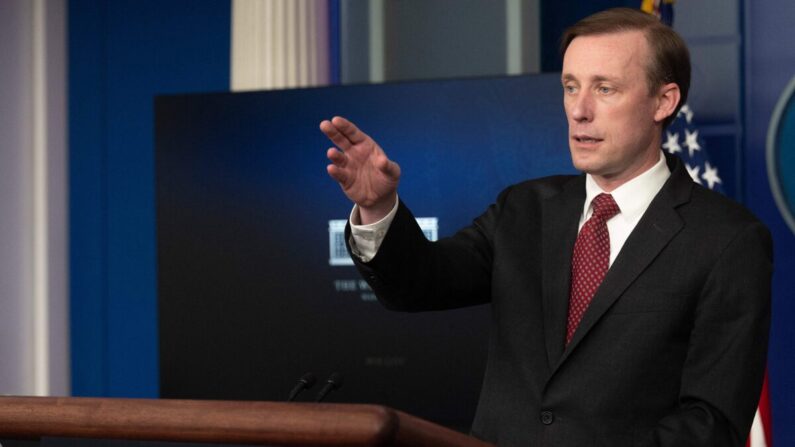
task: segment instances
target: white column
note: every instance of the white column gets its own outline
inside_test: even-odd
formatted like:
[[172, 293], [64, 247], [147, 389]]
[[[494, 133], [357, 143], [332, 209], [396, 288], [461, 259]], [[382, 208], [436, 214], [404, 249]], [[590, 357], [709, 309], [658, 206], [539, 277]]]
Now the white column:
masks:
[[385, 74], [386, 70], [385, 63], [385, 28], [384, 0], [371, 0], [369, 4], [369, 45], [370, 83], [381, 83], [385, 81]]
[[0, 98], [0, 186], [0, 360], [0, 394], [64, 395], [69, 391], [66, 225], [66, 149], [65, 0], [5, 0], [0, 3]]
[[46, 307], [45, 312], [37, 311], [42, 318], [37, 319], [39, 325], [46, 328], [46, 341], [40, 343], [42, 347], [40, 355], [47, 358], [47, 364], [39, 364], [42, 380], [37, 392], [46, 395], [68, 395], [71, 389], [69, 328], [68, 209], [68, 172], [67, 53], [67, 0], [35, 0], [39, 5], [44, 29], [39, 28], [36, 32], [42, 34], [43, 47], [36, 57], [42, 62], [36, 67], [44, 73], [40, 106], [46, 108], [41, 114], [46, 122], [40, 128], [39, 139], [41, 143], [38, 174], [42, 181], [37, 182], [40, 200], [39, 209], [44, 210], [35, 216], [39, 228], [37, 263], [45, 267], [37, 269], [38, 304]]
[[505, 0], [506, 10], [506, 74], [513, 75], [540, 72], [540, 9], [539, 0]]
[[326, 85], [329, 81], [328, 0], [232, 0], [231, 89], [234, 91], [287, 88]]

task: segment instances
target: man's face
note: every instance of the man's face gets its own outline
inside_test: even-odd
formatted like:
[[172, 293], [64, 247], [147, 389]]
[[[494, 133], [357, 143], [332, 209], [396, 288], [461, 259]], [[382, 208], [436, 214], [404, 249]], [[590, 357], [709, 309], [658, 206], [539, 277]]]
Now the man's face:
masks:
[[642, 31], [627, 31], [608, 34], [576, 37], [570, 44], [564, 55], [562, 78], [564, 90], [564, 104], [569, 126], [569, 143], [573, 164], [579, 170], [592, 174], [597, 182], [603, 189], [612, 190], [650, 168], [659, 160], [661, 123], [655, 115], [659, 116], [660, 98], [649, 94], [646, 71], [651, 52]]

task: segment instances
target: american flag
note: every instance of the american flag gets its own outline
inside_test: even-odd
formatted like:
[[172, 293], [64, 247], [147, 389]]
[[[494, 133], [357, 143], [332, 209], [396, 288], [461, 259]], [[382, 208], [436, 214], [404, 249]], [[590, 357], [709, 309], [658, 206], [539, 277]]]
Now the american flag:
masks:
[[663, 138], [662, 148], [672, 154], [679, 156], [683, 161], [693, 181], [710, 189], [722, 192], [722, 181], [717, 167], [711, 164], [702, 139], [699, 135], [699, 131], [693, 123], [694, 113], [686, 103], [680, 110], [677, 117], [664, 133]]
[[772, 447], [772, 439], [771, 410], [769, 398], [767, 373], [765, 375], [762, 392], [749, 437], [746, 444], [747, 447]]
[[673, 5], [676, 0], [642, 0], [641, 10], [657, 17], [662, 22], [671, 27], [673, 23]]

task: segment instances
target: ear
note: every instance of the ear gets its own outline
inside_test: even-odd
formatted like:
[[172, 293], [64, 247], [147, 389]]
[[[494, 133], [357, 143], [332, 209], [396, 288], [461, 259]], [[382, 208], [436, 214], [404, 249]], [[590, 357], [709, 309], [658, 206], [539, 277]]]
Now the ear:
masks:
[[655, 122], [661, 123], [668, 117], [673, 114], [681, 98], [681, 93], [679, 87], [676, 83], [669, 83], [660, 87], [657, 96], [657, 108], [655, 112], [654, 119]]

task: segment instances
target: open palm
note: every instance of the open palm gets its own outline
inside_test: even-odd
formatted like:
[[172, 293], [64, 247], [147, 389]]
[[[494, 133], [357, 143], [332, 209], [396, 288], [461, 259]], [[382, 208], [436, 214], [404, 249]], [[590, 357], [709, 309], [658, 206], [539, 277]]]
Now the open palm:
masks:
[[379, 145], [370, 137], [359, 129], [351, 122], [341, 117], [335, 117], [331, 120], [323, 121], [320, 125], [321, 130], [337, 147], [328, 149], [327, 156], [331, 162], [327, 167], [328, 174], [339, 183], [346, 196], [364, 210], [385, 215], [394, 204], [400, 176], [400, 166], [388, 158]]

